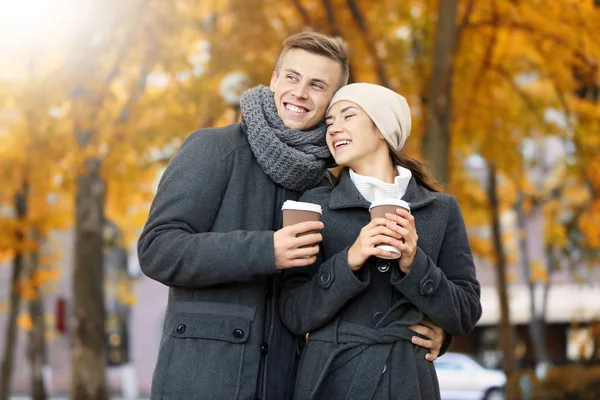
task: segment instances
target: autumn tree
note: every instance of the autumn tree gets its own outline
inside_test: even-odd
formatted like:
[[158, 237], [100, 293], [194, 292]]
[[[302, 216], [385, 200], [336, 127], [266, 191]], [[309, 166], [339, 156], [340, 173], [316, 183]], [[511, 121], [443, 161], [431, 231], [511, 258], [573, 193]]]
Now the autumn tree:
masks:
[[54, 230], [67, 228], [71, 219], [68, 197], [68, 188], [61, 184], [65, 171], [64, 158], [68, 148], [64, 146], [65, 126], [51, 111], [55, 99], [54, 92], [57, 83], [48, 78], [49, 71], [38, 66], [31, 60], [26, 60], [22, 74], [13, 81], [7, 91], [10, 100], [6, 103], [2, 113], [5, 117], [1, 126], [3, 147], [0, 156], [0, 171], [4, 184], [0, 192], [0, 206], [13, 211], [3, 218], [0, 230], [0, 248], [4, 254], [13, 257], [13, 273], [11, 283], [11, 295], [4, 356], [2, 367], [2, 397], [6, 398], [10, 393], [11, 373], [17, 334], [16, 323], [21, 303], [28, 305], [28, 315], [33, 322], [28, 339], [32, 365], [32, 387], [35, 400], [45, 398], [41, 369], [45, 351], [44, 332], [43, 297], [38, 289], [50, 279], [56, 279], [57, 271], [46, 270], [40, 262], [40, 244]]
[[[134, 230], [139, 228], [146, 208], [138, 206], [150, 197], [155, 177], [150, 150], [162, 148], [160, 140], [169, 143], [170, 128], [158, 135], [156, 140], [149, 135], [160, 128], [149, 129], [148, 124], [161, 119], [146, 116], [153, 108], [142, 108], [153, 101], [146, 96], [152, 71], [165, 80], [188, 71], [191, 63], [185, 58], [191, 54], [188, 18], [185, 14], [185, 3], [167, 1], [135, 1], [126, 3], [101, 3], [95, 11], [96, 16], [72, 44], [71, 51], [78, 56], [68, 60], [66, 70], [68, 74], [69, 112], [68, 116], [75, 145], [73, 162], [75, 172], [75, 233], [73, 286], [74, 302], [72, 356], [72, 385], [71, 396], [75, 399], [103, 399], [108, 396], [105, 379], [103, 251], [103, 233], [107, 217], [119, 225], [129, 239], [133, 239]], [[99, 44], [94, 41], [97, 37], [103, 38]], [[189, 103], [174, 105], [183, 108]]]

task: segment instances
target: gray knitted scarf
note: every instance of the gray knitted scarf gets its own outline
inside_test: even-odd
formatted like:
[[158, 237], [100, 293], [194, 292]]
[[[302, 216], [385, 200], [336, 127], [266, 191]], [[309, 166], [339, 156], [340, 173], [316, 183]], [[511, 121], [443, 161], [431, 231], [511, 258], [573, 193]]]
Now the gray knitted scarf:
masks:
[[285, 126], [278, 114], [274, 102], [273, 93], [266, 87], [261, 85], [245, 91], [240, 100], [240, 104], [243, 121], [246, 125], [246, 130], [250, 146], [258, 163], [266, 174], [275, 182], [287, 189], [302, 192], [316, 186], [322, 181], [327, 167], [331, 165], [332, 161], [326, 142], [326, 126], [323, 121], [313, 129], [305, 131], [291, 129]]

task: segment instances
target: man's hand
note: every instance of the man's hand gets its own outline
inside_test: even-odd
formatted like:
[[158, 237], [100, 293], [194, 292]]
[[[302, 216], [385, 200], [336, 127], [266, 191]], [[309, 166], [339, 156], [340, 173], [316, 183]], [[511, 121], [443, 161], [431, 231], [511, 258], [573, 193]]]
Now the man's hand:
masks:
[[423, 320], [418, 324], [409, 326], [410, 329], [428, 338], [429, 339], [424, 339], [417, 336], [412, 336], [412, 343], [428, 349], [429, 351], [425, 357], [428, 361], [433, 361], [437, 359], [446, 336], [445, 331], [441, 328], [429, 321]]
[[283, 228], [274, 233], [274, 251], [276, 268], [280, 270], [295, 267], [303, 267], [311, 265], [316, 261], [316, 256], [319, 252], [319, 248], [318, 244], [322, 241], [322, 234], [313, 232], [324, 229], [323, 223], [319, 221], [313, 221], [300, 223]]

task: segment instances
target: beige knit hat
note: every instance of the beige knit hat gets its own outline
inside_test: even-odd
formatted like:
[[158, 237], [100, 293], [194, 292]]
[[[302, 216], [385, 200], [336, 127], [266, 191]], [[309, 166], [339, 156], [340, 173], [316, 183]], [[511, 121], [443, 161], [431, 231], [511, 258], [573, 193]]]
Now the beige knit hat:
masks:
[[405, 98], [397, 93], [389, 89], [382, 86], [368, 83], [353, 83], [340, 88], [333, 97], [329, 105], [327, 112], [335, 103], [342, 101], [349, 101], [356, 104], [369, 116], [383, 136], [393, 149], [397, 151], [402, 149], [411, 129], [411, 116], [409, 107]]

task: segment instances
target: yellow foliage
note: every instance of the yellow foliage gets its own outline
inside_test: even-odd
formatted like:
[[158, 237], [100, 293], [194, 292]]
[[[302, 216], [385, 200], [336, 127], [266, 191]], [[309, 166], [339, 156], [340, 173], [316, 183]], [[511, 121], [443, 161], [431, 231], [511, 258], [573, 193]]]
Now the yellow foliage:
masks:
[[15, 257], [16, 253], [17, 252], [13, 249], [7, 248], [9, 249], [1, 249], [1, 245], [0, 248], [0, 262], [2, 262], [6, 260], [12, 259]]
[[580, 215], [578, 222], [578, 226], [585, 238], [586, 245], [590, 248], [600, 248], [600, 199], [596, 199], [593, 203], [590, 209]]
[[519, 192], [517, 187], [513, 181], [509, 179], [504, 178], [498, 189], [500, 204], [500, 212], [502, 212], [513, 208], [515, 203], [516, 203]]
[[33, 326], [31, 317], [29, 313], [23, 313], [17, 317], [17, 326], [22, 329], [28, 331], [30, 331], [32, 327]]
[[513, 265], [517, 263], [518, 259], [517, 257], [518, 253], [514, 251], [507, 251], [506, 257], [506, 261], [508, 265]]
[[136, 301], [136, 295], [132, 292], [133, 286], [132, 282], [128, 281], [124, 282], [120, 282], [117, 286], [116, 291], [116, 299], [120, 302], [129, 306], [133, 306]]
[[470, 235], [469, 239], [473, 254], [483, 258], [491, 259], [495, 254], [492, 241], [486, 238], [482, 238], [474, 235]]
[[506, 276], [507, 282], [510, 284], [514, 284], [517, 280], [517, 276], [516, 272], [511, 270], [512, 271], [507, 271]]
[[36, 288], [33, 283], [30, 279], [20, 279], [17, 285], [18, 292], [21, 298], [28, 301], [34, 300], [38, 298], [39, 294]]
[[[589, 178], [591, 183], [596, 190], [600, 190], [600, 155], [598, 155], [589, 160], [586, 169], [586, 174]], [[600, 144], [598, 148], [600, 151]]]
[[565, 226], [560, 223], [563, 207], [559, 200], [553, 200], [544, 204], [543, 208], [545, 219], [544, 233], [545, 243], [550, 244], [554, 247], [561, 248], [565, 246], [567, 242], [567, 233], [565, 229]]
[[17, 284], [17, 289], [22, 299], [27, 300], [36, 300], [40, 295], [40, 289], [57, 280], [60, 276], [61, 271], [57, 267], [52, 269], [40, 269], [32, 272], [30, 277], [20, 279]]
[[563, 190], [563, 199], [568, 203], [569, 207], [580, 207], [590, 201], [591, 194], [588, 188], [581, 184], [577, 185], [572, 185], [566, 186]]
[[530, 264], [531, 273], [529, 278], [533, 282], [539, 281], [545, 284], [548, 283], [549, 276], [547, 268], [543, 265], [541, 261], [537, 260], [533, 260]]
[[35, 287], [41, 287], [51, 281], [55, 280], [59, 278], [61, 273], [60, 269], [56, 268], [52, 269], [42, 269], [35, 271], [32, 277], [31, 282]]
[[567, 242], [567, 234], [564, 226], [560, 225], [556, 223], [546, 221], [545, 229], [544, 233], [545, 235], [545, 239], [546, 243], [552, 244], [555, 248], [561, 248], [565, 246]]
[[[28, 235], [33, 229], [45, 237], [55, 230], [71, 229], [74, 220], [76, 176], [84, 171], [83, 161], [88, 157], [102, 157], [102, 175], [107, 187], [105, 215], [122, 229], [126, 245], [134, 242], [146, 218], [157, 175], [166, 160], [156, 161], [155, 152], [170, 156], [188, 133], [200, 127], [225, 125], [234, 120], [235, 112], [225, 104], [219, 92], [220, 81], [229, 72], [242, 70], [253, 84], [268, 83], [284, 37], [307, 28], [323, 32], [339, 32], [349, 43], [353, 79], [386, 84], [406, 96], [413, 111], [413, 130], [405, 149], [412, 155], [418, 155], [428, 105], [425, 100], [431, 69], [431, 57], [437, 9], [433, 2], [385, 0], [376, 2], [357, 2], [365, 30], [344, 1], [332, 2], [335, 13], [329, 16], [323, 2], [315, 0], [292, 2], [267, 2], [256, 0], [217, 2], [182, 2], [148, 2], [139, 23], [124, 32], [116, 21], [131, 15], [131, 2], [115, 2], [110, 18], [97, 20], [102, 44], [74, 54], [66, 50], [91, 39], [78, 30], [58, 43], [45, 42], [49, 50], [35, 55], [35, 71], [24, 68], [30, 57], [17, 57], [10, 65], [0, 64], [0, 82], [5, 75], [19, 77], [0, 93], [0, 210], [14, 210], [13, 197], [26, 181], [30, 187], [27, 217], [18, 222], [13, 215], [0, 215], [0, 260], [7, 260], [19, 252], [25, 254], [38, 248]], [[575, 77], [574, 68], [578, 67], [590, 82], [597, 82], [597, 67], [600, 56], [600, 23], [600, 11], [591, 1], [527, 2], [500, 0], [493, 2], [459, 2], [459, 22], [463, 23], [453, 60], [450, 192], [458, 197], [469, 230], [490, 226], [489, 200], [485, 188], [485, 168], [468, 172], [465, 161], [475, 154], [498, 166], [500, 211], [511, 209], [523, 194], [523, 212], [530, 214], [534, 201], [544, 201], [545, 242], [561, 249], [569, 242], [562, 218], [585, 207], [576, 224], [590, 248], [600, 248], [600, 211], [586, 185], [600, 192], [600, 106], [595, 102], [575, 96], [582, 82]], [[558, 136], [576, 147], [568, 166], [564, 163], [536, 182], [525, 171], [529, 164], [542, 161], [543, 155], [533, 154], [534, 161], [524, 159], [523, 141], [543, 139], [547, 136]], [[43, 271], [21, 286], [24, 294], [29, 297], [33, 288], [56, 279], [57, 270]], [[495, 253], [489, 239], [470, 237], [474, 253], [491, 260]], [[545, 120], [545, 111], [552, 109], [564, 114], [570, 128]], [[84, 130], [92, 133], [88, 144], [81, 145], [73, 139]], [[549, 189], [562, 188], [563, 199], [548, 201]], [[130, 290], [117, 290], [125, 303], [136, 301]], [[55, 264], [57, 257], [42, 258], [42, 266]], [[503, 242], [510, 245], [516, 239], [505, 233]], [[17, 232], [25, 237], [17, 241]]]

